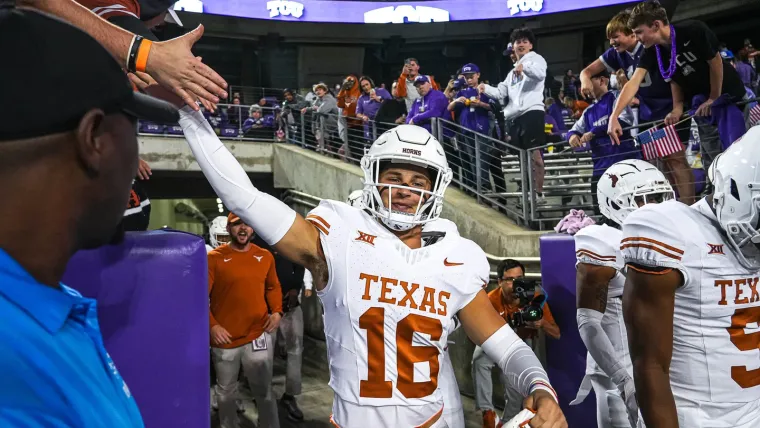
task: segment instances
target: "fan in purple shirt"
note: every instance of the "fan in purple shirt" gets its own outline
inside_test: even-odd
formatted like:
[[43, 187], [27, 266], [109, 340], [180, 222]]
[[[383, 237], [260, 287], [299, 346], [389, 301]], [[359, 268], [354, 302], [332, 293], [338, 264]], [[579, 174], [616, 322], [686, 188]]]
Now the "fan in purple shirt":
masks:
[[380, 88], [376, 88], [372, 79], [366, 76], [362, 76], [359, 80], [362, 93], [357, 102], [356, 116], [364, 122], [364, 137], [369, 140], [377, 136], [371, 135], [369, 122], [375, 119], [375, 117], [383, 101], [393, 99], [386, 89]]

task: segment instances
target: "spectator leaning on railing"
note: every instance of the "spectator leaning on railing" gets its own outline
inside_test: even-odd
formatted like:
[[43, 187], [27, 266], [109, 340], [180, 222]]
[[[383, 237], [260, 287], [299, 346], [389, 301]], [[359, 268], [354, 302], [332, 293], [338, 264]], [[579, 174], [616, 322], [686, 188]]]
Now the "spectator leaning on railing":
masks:
[[[545, 144], [544, 122], [544, 88], [547, 65], [545, 59], [540, 55], [534, 52], [535, 37], [530, 29], [518, 29], [513, 31], [510, 38], [517, 60], [514, 68], [507, 76], [505, 80], [496, 87], [480, 83], [479, 90], [491, 98], [501, 101], [508, 97], [508, 103], [504, 110], [505, 119], [511, 122], [509, 128], [511, 144], [526, 150], [539, 147]], [[544, 165], [540, 150], [533, 150], [532, 157], [532, 166], [534, 170], [535, 190], [537, 195], [538, 203], [544, 203], [543, 191], [544, 173]]]
[[[638, 41], [633, 31], [628, 25], [630, 18], [630, 10], [624, 10], [613, 17], [607, 24], [606, 31], [611, 47], [581, 72], [582, 94], [589, 99], [594, 99], [594, 89], [590, 78], [606, 69], [609, 73], [617, 76], [618, 87], [621, 91], [633, 75], [645, 50], [644, 46]], [[673, 103], [670, 86], [659, 73], [648, 73], [638, 89], [633, 104], [638, 106], [638, 124], [662, 120], [672, 111]], [[674, 188], [678, 190], [679, 200], [687, 204], [693, 204], [695, 190], [693, 173], [685, 157], [684, 150], [661, 157], [665, 172]], [[690, 135], [689, 125], [685, 124], [676, 130], [682, 142], [688, 142]], [[652, 127], [647, 126], [636, 129], [639, 134]]]
[[[597, 101], [586, 109], [580, 118], [568, 133], [570, 145], [575, 148], [585, 147], [591, 150], [593, 166], [591, 182], [591, 194], [593, 202], [593, 209], [596, 214], [600, 214], [597, 201], [597, 185], [605, 170], [616, 163], [628, 159], [641, 159], [641, 152], [632, 138], [624, 138], [619, 145], [612, 144], [607, 132], [607, 119], [612, 111], [619, 92], [608, 90], [610, 75], [608, 71], [603, 70], [591, 77], [593, 98]], [[621, 120], [629, 127], [633, 122], [634, 118], [630, 106], [621, 115]]]
[[[421, 75], [419, 73], [420, 65], [416, 58], [407, 58], [405, 62], [402, 72], [398, 80], [398, 91], [399, 97], [405, 99], [407, 110], [411, 111], [411, 104], [420, 96], [416, 88], [415, 82], [417, 77]], [[426, 76], [433, 89], [440, 90], [439, 86], [432, 76]]]
[[333, 143], [338, 127], [337, 121], [338, 109], [336, 100], [329, 92], [327, 85], [323, 83], [318, 83], [313, 89], [316, 96], [313, 106], [302, 109], [302, 115], [308, 111], [313, 112], [312, 132], [316, 138], [319, 150], [326, 150], [330, 153], [337, 153], [338, 147], [334, 147]]
[[707, 169], [714, 158], [746, 132], [742, 110], [734, 104], [745, 97], [746, 91], [735, 69], [721, 60], [718, 40], [714, 33], [702, 21], [684, 21], [671, 25], [666, 12], [659, 2], [650, 0], [639, 4], [632, 10], [628, 25], [646, 48], [635, 72], [622, 91], [609, 123], [609, 132], [616, 143], [623, 130], [617, 119], [622, 110], [630, 103], [648, 73], [659, 73], [670, 84], [674, 103], [672, 112], [665, 117], [665, 123], [671, 125], [679, 122], [687, 107], [694, 107], [701, 135], [706, 127], [718, 126], [720, 141], [713, 138], [700, 138], [703, 163]]
[[431, 132], [431, 118], [450, 118], [447, 114], [448, 101], [442, 92], [433, 88], [428, 76], [423, 75], [419, 75], [415, 80], [414, 84], [420, 96], [413, 103], [409, 111], [406, 123], [420, 126]]
[[370, 141], [373, 137], [370, 126], [368, 122], [374, 120], [384, 100], [389, 100], [392, 98], [390, 93], [386, 90], [382, 88], [376, 88], [372, 79], [366, 76], [362, 76], [359, 80], [362, 93], [358, 100], [356, 110], [356, 116], [364, 122], [364, 138]]

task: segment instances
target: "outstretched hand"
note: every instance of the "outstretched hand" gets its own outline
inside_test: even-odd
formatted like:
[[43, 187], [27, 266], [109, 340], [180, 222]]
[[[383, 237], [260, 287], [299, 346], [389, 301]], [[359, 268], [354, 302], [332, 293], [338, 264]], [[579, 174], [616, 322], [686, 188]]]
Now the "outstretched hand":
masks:
[[182, 36], [163, 42], [154, 42], [147, 60], [146, 70], [160, 85], [176, 94], [182, 101], [197, 111], [198, 107], [195, 102], [197, 98], [212, 103], [219, 103], [219, 97], [227, 98], [227, 84], [223, 78], [191, 53], [191, 48], [203, 36], [204, 28], [200, 24], [196, 29]]

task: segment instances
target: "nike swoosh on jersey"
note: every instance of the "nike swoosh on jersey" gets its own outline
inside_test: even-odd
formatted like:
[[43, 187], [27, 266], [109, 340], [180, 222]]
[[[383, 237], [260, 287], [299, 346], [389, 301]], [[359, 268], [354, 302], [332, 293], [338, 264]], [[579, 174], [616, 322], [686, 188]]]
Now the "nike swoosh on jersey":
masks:
[[227, 262], [233, 260], [231, 258], [229, 259], [224, 259], [224, 262]]
[[447, 266], [457, 266], [465, 264], [463, 263], [449, 262], [447, 258], [444, 261], [444, 265]]
[[684, 46], [688, 46], [691, 42], [691, 40], [690, 40], [686, 42], [685, 41]]

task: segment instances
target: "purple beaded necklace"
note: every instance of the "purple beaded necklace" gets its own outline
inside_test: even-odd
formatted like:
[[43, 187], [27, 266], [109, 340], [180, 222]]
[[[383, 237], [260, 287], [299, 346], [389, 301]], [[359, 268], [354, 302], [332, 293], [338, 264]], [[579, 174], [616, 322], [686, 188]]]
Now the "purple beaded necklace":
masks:
[[668, 70], [664, 70], [663, 63], [660, 50], [660, 47], [657, 43], [655, 46], [657, 57], [659, 69], [660, 73], [663, 78], [667, 80], [672, 78], [675, 73], [677, 64], [676, 59], [677, 54], [676, 51], [676, 35], [675, 28], [670, 24], [671, 38], [671, 51], [670, 62]]

